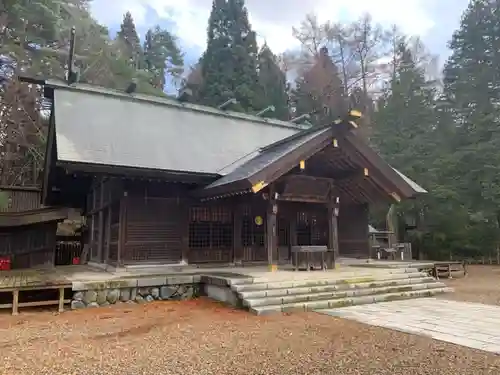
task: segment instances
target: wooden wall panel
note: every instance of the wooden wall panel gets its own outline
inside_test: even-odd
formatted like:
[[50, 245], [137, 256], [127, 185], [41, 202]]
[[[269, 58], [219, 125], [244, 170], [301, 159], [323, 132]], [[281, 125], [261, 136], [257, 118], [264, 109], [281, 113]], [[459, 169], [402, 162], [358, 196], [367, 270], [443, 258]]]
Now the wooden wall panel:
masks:
[[37, 209], [41, 207], [40, 201], [41, 197], [41, 193], [38, 189], [8, 188], [0, 188], [0, 194], [4, 195], [7, 201], [6, 207], [0, 206], [0, 212], [20, 212]]
[[5, 229], [0, 230], [0, 256], [7, 256], [11, 258], [11, 267], [14, 269], [34, 267], [44, 265], [53, 265], [55, 252], [57, 223], [53, 222]]
[[178, 219], [182, 216], [182, 210], [186, 208], [185, 204], [183, 205], [181, 200], [173, 198], [151, 198], [129, 197], [127, 204], [126, 217], [126, 224], [123, 257], [123, 263], [151, 262], [153, 263], [158, 262], [175, 263], [180, 262], [182, 258], [183, 240], [183, 222]]
[[342, 205], [341, 203], [338, 220], [339, 244], [339, 255], [345, 257], [364, 258], [368, 258], [369, 254], [368, 216], [368, 206], [364, 204], [352, 205]]

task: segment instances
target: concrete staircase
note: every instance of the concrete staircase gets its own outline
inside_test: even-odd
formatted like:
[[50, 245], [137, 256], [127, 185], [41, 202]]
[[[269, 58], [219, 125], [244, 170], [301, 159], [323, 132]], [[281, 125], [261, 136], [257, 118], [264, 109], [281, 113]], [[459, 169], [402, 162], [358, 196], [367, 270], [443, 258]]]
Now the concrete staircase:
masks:
[[440, 293], [451, 292], [452, 289], [417, 269], [406, 268], [390, 270], [386, 272], [368, 276], [354, 276], [350, 278], [329, 277], [326, 273], [324, 277], [309, 279], [305, 278], [299, 279], [273, 281], [272, 279], [241, 279], [231, 280], [229, 287], [237, 297], [243, 307], [258, 315], [280, 312], [306, 311], [324, 309], [330, 309], [355, 305], [368, 304], [380, 302], [433, 296]]

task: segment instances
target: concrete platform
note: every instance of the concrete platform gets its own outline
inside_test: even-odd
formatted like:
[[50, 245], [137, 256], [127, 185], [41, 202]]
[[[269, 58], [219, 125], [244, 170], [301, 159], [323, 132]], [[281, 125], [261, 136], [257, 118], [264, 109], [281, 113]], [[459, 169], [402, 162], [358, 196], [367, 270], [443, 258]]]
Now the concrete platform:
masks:
[[[336, 269], [323, 271], [294, 271], [289, 267], [283, 267], [274, 272], [270, 272], [267, 266], [241, 267], [220, 267], [168, 266], [108, 271], [87, 265], [76, 265], [36, 270], [0, 271], [0, 292], [13, 292], [48, 289], [58, 287], [63, 295], [65, 289], [73, 291], [72, 305], [81, 300], [82, 294], [87, 295], [102, 294], [111, 295], [110, 299], [115, 300], [114, 296], [143, 294], [147, 296], [158, 296], [157, 289], [175, 289], [187, 287], [196, 289], [201, 288], [205, 294], [214, 299], [247, 309], [256, 314], [263, 314], [286, 311], [301, 311], [345, 306], [427, 296], [450, 291], [451, 290], [416, 268], [396, 267], [377, 267], [373, 268], [343, 265]], [[86, 306], [94, 303], [93, 299], [88, 299]], [[60, 304], [69, 302], [62, 297]]]

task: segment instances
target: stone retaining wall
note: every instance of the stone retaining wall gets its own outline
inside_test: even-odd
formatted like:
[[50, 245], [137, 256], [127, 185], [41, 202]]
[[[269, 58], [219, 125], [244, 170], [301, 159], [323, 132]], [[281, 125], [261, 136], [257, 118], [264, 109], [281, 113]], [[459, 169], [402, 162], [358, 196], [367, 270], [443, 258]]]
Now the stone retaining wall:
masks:
[[71, 308], [76, 309], [106, 306], [120, 302], [129, 303], [143, 303], [158, 300], [179, 300], [195, 298], [199, 296], [200, 290], [199, 284], [200, 282], [199, 276], [195, 276], [154, 277], [134, 279], [129, 279], [115, 280], [103, 282], [74, 282], [72, 288], [74, 292], [71, 303]]

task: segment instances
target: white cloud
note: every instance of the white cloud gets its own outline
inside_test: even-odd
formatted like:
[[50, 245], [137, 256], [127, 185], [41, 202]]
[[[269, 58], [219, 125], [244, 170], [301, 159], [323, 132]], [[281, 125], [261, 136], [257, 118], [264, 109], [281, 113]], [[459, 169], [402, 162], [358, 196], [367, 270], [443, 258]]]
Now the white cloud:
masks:
[[[297, 26], [307, 13], [315, 13], [321, 21], [337, 21], [341, 18], [356, 19], [366, 12], [370, 13], [375, 21], [388, 26], [396, 23], [407, 34], [424, 36], [435, 25], [432, 17], [426, 10], [425, 4], [428, 0], [309, 0], [290, 0], [281, 2], [276, 0], [247, 0], [247, 6], [253, 28], [258, 34], [261, 42], [264, 38], [275, 52], [282, 52], [297, 45], [297, 41], [292, 37], [291, 26]], [[139, 26], [146, 22], [146, 6], [153, 8], [161, 18], [166, 18], [175, 23], [177, 28], [176, 33], [186, 47], [197, 47], [204, 48], [206, 41], [206, 31], [212, 0], [93, 0], [92, 10], [95, 16], [102, 22], [106, 24], [118, 24], [121, 20], [122, 14], [129, 10]]]
[[123, 18], [123, 16], [128, 10], [133, 16], [136, 24], [143, 24], [146, 20], [146, 7], [147, 1], [137, 0], [97, 0], [92, 2], [91, 3], [91, 10], [93, 14], [98, 20], [100, 22], [105, 25], [111, 25], [120, 24]]

